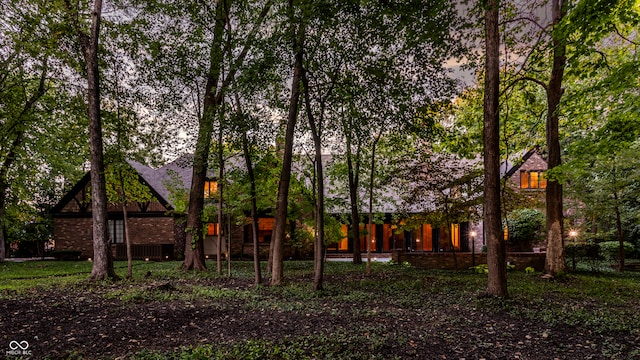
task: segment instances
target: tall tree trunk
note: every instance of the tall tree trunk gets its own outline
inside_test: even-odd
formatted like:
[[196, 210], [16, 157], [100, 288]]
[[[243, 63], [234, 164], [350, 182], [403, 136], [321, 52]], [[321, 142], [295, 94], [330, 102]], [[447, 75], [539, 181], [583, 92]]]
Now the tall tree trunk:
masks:
[[487, 240], [487, 246], [488, 278], [487, 293], [494, 296], [507, 297], [506, 260], [506, 252], [502, 234], [501, 222], [500, 187], [499, 126], [499, 33], [498, 26], [499, 0], [486, 0], [485, 5], [485, 22], [486, 52], [485, 75], [484, 115], [484, 169], [485, 173], [484, 186], [484, 217]]
[[[316, 205], [314, 251], [314, 291], [322, 290], [323, 286], [324, 260], [325, 247], [324, 242], [325, 208], [324, 179], [322, 157], [322, 127], [324, 119], [325, 103], [323, 99], [320, 100], [319, 113], [317, 120], [313, 113], [311, 103], [309, 82], [305, 73], [303, 70], [302, 79], [304, 86], [305, 104], [308, 122], [310, 127], [314, 144], [316, 172], [317, 176], [316, 187], [317, 200]], [[330, 94], [333, 87], [327, 92], [327, 96]]]
[[348, 185], [349, 187], [350, 207], [351, 213], [351, 235], [353, 247], [353, 264], [362, 264], [362, 259], [360, 245], [360, 229], [359, 225], [360, 221], [358, 194], [359, 178], [360, 149], [359, 145], [356, 154], [356, 161], [357, 161], [355, 169], [354, 168], [351, 149], [351, 141], [350, 136], [347, 136], [346, 144], [347, 148]]
[[230, 0], [216, 0], [216, 22], [214, 26], [214, 36], [210, 56], [210, 66], [207, 78], [203, 108], [203, 117], [199, 122], [198, 137], [194, 156], [192, 182], [190, 191], [186, 230], [185, 259], [183, 263], [183, 268], [204, 270], [206, 267], [205, 262], [202, 230], [203, 226], [201, 217], [204, 205], [204, 187], [208, 165], [208, 159], [213, 129], [213, 121], [217, 108], [223, 101], [223, 92], [235, 78], [235, 74], [242, 64], [263, 21], [266, 17], [273, 2], [267, 0], [257, 20], [246, 38], [247, 39], [243, 48], [236, 58], [222, 84], [217, 85], [221, 76], [225, 46], [225, 42], [223, 38], [223, 32], [229, 16]]
[[382, 134], [380, 129], [373, 142], [372, 147], [371, 163], [370, 172], [369, 195], [369, 214], [368, 225], [367, 246], [366, 244], [367, 254], [366, 274], [368, 277], [371, 273], [371, 245], [373, 238], [373, 194], [374, 186], [375, 164], [376, 146]]
[[[303, 55], [305, 30], [303, 25], [299, 23], [294, 39], [294, 49], [295, 59], [294, 70], [285, 137], [285, 143], [282, 166], [276, 203], [274, 230], [273, 231], [272, 246], [271, 285], [280, 285], [283, 278], [283, 252], [286, 230], [289, 187], [290, 183], [293, 151], [294, 133], [298, 115], [300, 94], [301, 90], [301, 78], [303, 70]], [[293, 5], [290, 0], [291, 21], [293, 24]]]
[[0, 262], [5, 261], [6, 257], [6, 242], [4, 228], [4, 211], [6, 191], [5, 189], [0, 188]]
[[[548, 154], [548, 170], [552, 170], [561, 164], [561, 151], [559, 139], [559, 106], [563, 91], [562, 87], [563, 75], [566, 62], [566, 41], [563, 34], [553, 31], [553, 61], [551, 74], [547, 88], [547, 122], [546, 127]], [[547, 240], [547, 250], [545, 264], [545, 272], [552, 275], [557, 275], [566, 272], [564, 252], [563, 219], [563, 194], [562, 185], [556, 180], [552, 178], [547, 180], [546, 197], [546, 218]], [[560, 22], [565, 14], [565, 3], [560, 0], [552, 0], [551, 4], [554, 29]]]
[[122, 174], [122, 169], [119, 169], [119, 176], [121, 196], [121, 202], [123, 214], [123, 224], [125, 240], [126, 245], [127, 261], [127, 279], [132, 279], [132, 257], [131, 240], [129, 230], [128, 217], [127, 206], [127, 202], [125, 188], [124, 178]]
[[23, 119], [27, 113], [31, 111], [40, 98], [46, 93], [45, 83], [47, 78], [48, 66], [48, 59], [43, 60], [43, 68], [40, 76], [38, 89], [25, 103], [23, 108], [16, 120], [16, 125], [15, 129], [17, 129], [14, 140], [8, 148], [4, 160], [0, 166], [0, 262], [4, 261], [6, 257], [6, 241], [4, 229], [4, 221], [6, 201], [6, 195], [9, 188], [8, 178], [9, 170], [15, 161], [16, 153], [23, 143], [25, 132], [25, 126]]
[[4, 261], [6, 257], [6, 242], [4, 228], [4, 221], [6, 201], [6, 196], [9, 185], [7, 179], [9, 170], [15, 160], [15, 151], [21, 146], [23, 139], [24, 131], [20, 130], [13, 142], [5, 159], [0, 168], [0, 262]]
[[[371, 243], [373, 240], [373, 178], [375, 174], [376, 164], [376, 147], [377, 139], [373, 142], [373, 146], [371, 150], [371, 171], [369, 174], [370, 178], [369, 179], [369, 228], [367, 232], [367, 267], [366, 272], [367, 276], [371, 275]], [[378, 135], [378, 139], [380, 138]]]
[[[218, 83], [221, 75], [224, 52], [224, 43], [223, 34], [228, 15], [229, 0], [217, 0], [216, 5], [216, 21], [214, 25], [214, 35], [210, 55], [210, 65], [206, 83], [203, 110], [203, 116], [199, 121], [198, 136], [194, 155], [192, 176], [187, 217], [185, 253], [185, 259], [182, 266], [185, 269], [206, 270], [204, 250], [202, 214], [204, 206], [204, 188], [208, 166], [208, 159], [213, 129], [213, 125], [218, 103]], [[219, 223], [219, 233], [221, 228]]]
[[622, 225], [620, 209], [618, 201], [619, 199], [617, 189], [614, 192], [615, 209], [616, 221], [617, 237], [619, 244], [619, 271], [624, 271], [625, 267], [625, 258], [624, 239], [624, 235]]
[[223, 188], [224, 168], [224, 164], [222, 122], [221, 120], [218, 135], [218, 165], [219, 169], [217, 185], [218, 195], [218, 237], [216, 245], [217, 257], [216, 255], [217, 263], [217, 271], [220, 275], [222, 271], [222, 242], [224, 238], [223, 234], [227, 232], [223, 230]]
[[94, 253], [91, 279], [100, 280], [110, 277], [116, 279], [108, 233], [106, 185], [104, 170], [103, 147], [101, 119], [98, 53], [98, 49], [102, 4], [102, 0], [94, 0], [91, 29], [89, 35], [79, 31], [79, 39], [86, 65], [88, 88], [88, 106], [90, 155], [91, 171], [90, 169], [91, 182], [93, 233], [93, 247]]
[[[243, 131], [242, 140], [243, 153], [247, 169], [250, 185], [251, 228], [253, 249], [254, 273], [254, 280], [256, 285], [260, 285], [262, 282], [262, 278], [259, 255], [258, 222], [255, 176], [250, 153], [249, 148], [247, 133]], [[237, 101], [238, 105], [238, 109], [240, 109], [239, 101]]]

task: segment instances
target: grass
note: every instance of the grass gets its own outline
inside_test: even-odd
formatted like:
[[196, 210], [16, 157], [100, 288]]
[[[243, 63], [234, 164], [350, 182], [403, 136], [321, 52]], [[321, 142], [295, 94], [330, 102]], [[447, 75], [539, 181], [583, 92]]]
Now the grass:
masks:
[[[233, 262], [232, 278], [217, 274], [213, 262], [205, 273], [180, 271], [178, 262], [138, 262], [134, 264], [134, 280], [92, 283], [91, 288], [106, 298], [118, 299], [124, 303], [184, 301], [189, 302], [206, 302], [208, 306], [219, 308], [239, 304], [247, 311], [265, 309], [286, 312], [303, 312], [307, 314], [356, 315], [361, 318], [374, 320], [379, 316], [407, 316], [407, 311], [411, 310], [410, 316], [430, 316], [432, 309], [444, 309], [438, 320], [451, 325], [477, 326], [464, 316], [473, 313], [501, 313], [516, 319], [525, 319], [551, 327], [586, 327], [592, 332], [609, 336], [618, 332], [640, 335], [640, 273], [618, 272], [578, 273], [551, 280], [541, 278], [539, 273], [512, 272], [508, 274], [509, 299], [500, 299], [481, 297], [486, 288], [486, 275], [471, 272], [429, 271], [406, 266], [372, 263], [375, 277], [364, 277], [364, 267], [345, 262], [328, 262], [326, 266], [324, 291], [312, 292], [313, 263], [307, 262], [285, 262], [286, 285], [277, 287], [252, 286], [253, 268], [252, 262]], [[372, 320], [372, 326], [357, 334], [337, 332], [270, 340], [260, 339], [186, 347], [172, 354], [144, 350], [130, 357], [140, 359], [191, 359], [210, 358], [233, 359], [295, 359], [312, 358], [321, 353], [325, 358], [344, 357], [352, 344], [368, 344], [367, 357], [375, 360], [380, 347], [400, 345], [388, 329], [379, 328]], [[29, 297], [31, 288], [85, 285], [91, 270], [91, 263], [38, 261], [21, 263], [0, 263], [0, 299]], [[126, 275], [126, 262], [115, 262], [116, 271], [121, 276]], [[615, 354], [617, 344], [606, 343], [602, 350]], [[158, 290], [157, 284], [170, 284], [172, 291]]]

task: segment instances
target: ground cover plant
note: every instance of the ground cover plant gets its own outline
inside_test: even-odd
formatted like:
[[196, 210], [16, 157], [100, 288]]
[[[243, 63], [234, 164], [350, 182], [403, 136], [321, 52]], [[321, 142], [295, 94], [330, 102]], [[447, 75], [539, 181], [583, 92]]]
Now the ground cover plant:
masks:
[[[285, 262], [286, 284], [278, 287], [254, 286], [251, 262], [234, 262], [231, 278], [211, 272], [183, 272], [176, 262], [134, 262], [134, 280], [88, 282], [91, 265], [85, 262], [0, 263], [0, 357], [20, 358], [10, 352], [9, 343], [27, 341], [31, 358], [116, 359], [407, 359], [481, 359], [515, 358], [522, 359], [640, 359], [640, 274], [607, 272], [574, 274], [551, 280], [542, 278], [540, 273], [509, 272], [510, 298], [503, 300], [482, 296], [486, 286], [486, 275], [473, 272], [428, 271], [397, 264], [374, 263], [372, 276], [364, 276], [364, 266], [341, 262], [327, 263], [325, 290], [312, 292], [313, 263], [309, 262]], [[126, 272], [126, 263], [116, 263], [116, 270], [122, 277]]]

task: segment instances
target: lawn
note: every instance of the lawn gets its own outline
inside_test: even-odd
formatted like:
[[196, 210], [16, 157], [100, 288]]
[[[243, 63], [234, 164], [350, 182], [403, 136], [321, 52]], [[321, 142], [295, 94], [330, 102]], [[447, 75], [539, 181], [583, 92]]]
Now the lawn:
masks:
[[[214, 272], [183, 272], [176, 262], [135, 262], [134, 280], [87, 282], [91, 266], [88, 262], [0, 263], [0, 357], [20, 358], [9, 346], [29, 343], [27, 357], [89, 359], [101, 358], [152, 359], [384, 359], [640, 359], [640, 274], [607, 272], [575, 274], [552, 280], [543, 279], [539, 273], [509, 272], [509, 298], [504, 300], [485, 297], [486, 275], [471, 272], [427, 271], [403, 265], [374, 263], [371, 277], [364, 276], [364, 267], [342, 262], [327, 262], [324, 291], [312, 292], [312, 262], [285, 262], [286, 284], [280, 287], [254, 286], [251, 262], [233, 262], [231, 278]], [[126, 272], [126, 263], [117, 262], [116, 270], [122, 277]]]

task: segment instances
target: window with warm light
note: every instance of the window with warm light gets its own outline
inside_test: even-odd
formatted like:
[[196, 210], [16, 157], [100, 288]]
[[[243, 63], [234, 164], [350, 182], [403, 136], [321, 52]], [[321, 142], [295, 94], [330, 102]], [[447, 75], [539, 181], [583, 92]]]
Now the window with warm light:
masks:
[[343, 237], [342, 238], [338, 243], [338, 250], [345, 251], [349, 250], [348, 249], [348, 227], [346, 224], [342, 224], [341, 229]]
[[523, 189], [545, 189], [547, 186], [547, 181], [544, 175], [544, 171], [539, 170], [531, 171], [526, 171], [524, 170], [520, 172], [520, 187]]
[[211, 180], [207, 180], [206, 182], [205, 180], [204, 191], [204, 198], [206, 199], [210, 199], [214, 198], [217, 193], [218, 186], [216, 181]]
[[456, 250], [460, 250], [460, 224], [452, 224], [451, 227], [451, 243], [454, 249]]
[[208, 223], [207, 226], [207, 236], [215, 236], [219, 235], [219, 224], [215, 223]]

